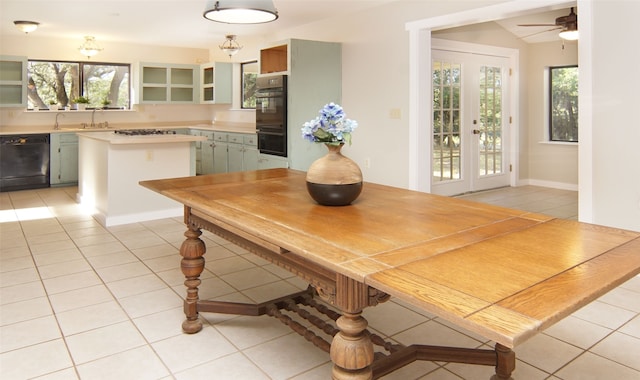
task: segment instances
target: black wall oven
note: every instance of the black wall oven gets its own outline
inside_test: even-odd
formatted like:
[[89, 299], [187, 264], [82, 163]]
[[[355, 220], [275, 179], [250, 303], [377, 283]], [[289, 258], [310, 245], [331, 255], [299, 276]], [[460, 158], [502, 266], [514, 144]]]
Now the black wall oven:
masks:
[[258, 139], [258, 148], [261, 153], [287, 157], [287, 75], [272, 76], [258, 77], [256, 82], [257, 86], [256, 97], [256, 127]]

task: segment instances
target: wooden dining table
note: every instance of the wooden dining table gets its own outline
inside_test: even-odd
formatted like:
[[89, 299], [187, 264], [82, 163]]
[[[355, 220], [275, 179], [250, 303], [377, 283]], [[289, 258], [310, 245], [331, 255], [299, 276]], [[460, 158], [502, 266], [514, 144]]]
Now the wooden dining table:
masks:
[[[181, 328], [187, 333], [197, 333], [202, 327], [199, 312], [230, 313], [248, 315], [271, 315], [281, 320], [317, 346], [328, 351], [334, 364], [331, 376], [335, 379], [365, 379], [378, 378], [416, 360], [429, 360], [495, 366], [495, 379], [509, 379], [515, 368], [515, 350], [519, 344], [640, 273], [640, 233], [632, 231], [554, 218], [550, 216], [365, 182], [361, 196], [349, 206], [334, 207], [317, 205], [306, 192], [305, 172], [286, 169], [266, 170], [144, 181], [140, 185], [184, 204], [185, 240], [180, 249], [182, 271], [185, 276], [186, 294], [184, 304], [185, 320]], [[310, 284], [307, 290], [260, 304], [247, 304], [199, 299], [198, 292], [206, 248], [200, 236], [204, 228], [293, 273]], [[362, 310], [385, 301], [391, 296], [494, 342], [494, 349], [476, 349], [422, 345], [404, 346], [390, 343], [369, 331]], [[283, 309], [300, 311], [299, 303], [333, 318], [318, 318], [302, 310], [302, 316], [331, 335], [329, 342], [283, 313]], [[327, 326], [326, 319], [336, 319], [335, 326]]]

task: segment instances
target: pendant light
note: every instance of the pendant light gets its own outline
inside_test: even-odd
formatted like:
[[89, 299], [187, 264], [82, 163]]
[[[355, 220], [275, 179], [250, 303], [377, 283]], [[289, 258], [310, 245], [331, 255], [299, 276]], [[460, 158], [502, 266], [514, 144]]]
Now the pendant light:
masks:
[[95, 41], [95, 37], [91, 36], [84, 36], [85, 42], [78, 48], [81, 54], [85, 55], [89, 59], [97, 54], [104, 49], [97, 45], [99, 44]]
[[237, 35], [226, 35], [226, 39], [223, 44], [218, 47], [227, 54], [228, 54], [230, 58], [243, 48], [243, 46], [240, 46], [236, 40]]
[[278, 14], [272, 0], [223, 0], [217, 1], [209, 0], [203, 14], [204, 17], [212, 21], [233, 24], [253, 24], [270, 22], [278, 19]]
[[39, 24], [38, 22], [28, 21], [16, 20], [18, 21], [14, 21], [14, 25], [21, 31], [27, 34], [34, 31], [38, 28]]

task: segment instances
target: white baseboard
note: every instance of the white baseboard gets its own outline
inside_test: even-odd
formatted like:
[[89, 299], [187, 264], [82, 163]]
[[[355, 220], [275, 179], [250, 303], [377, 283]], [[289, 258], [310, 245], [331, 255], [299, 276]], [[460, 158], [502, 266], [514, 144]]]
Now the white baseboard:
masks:
[[96, 220], [102, 225], [107, 227], [153, 220], [176, 217], [180, 217], [184, 215], [184, 207], [180, 207], [176, 208], [157, 211], [113, 216], [109, 216], [99, 212], [93, 215]]
[[533, 186], [537, 186], [556, 189], [572, 191], [578, 191], [579, 188], [577, 184], [566, 183], [550, 181], [539, 180], [533, 179], [528, 179], [524, 180], [518, 180], [518, 186], [523, 186], [528, 185]]

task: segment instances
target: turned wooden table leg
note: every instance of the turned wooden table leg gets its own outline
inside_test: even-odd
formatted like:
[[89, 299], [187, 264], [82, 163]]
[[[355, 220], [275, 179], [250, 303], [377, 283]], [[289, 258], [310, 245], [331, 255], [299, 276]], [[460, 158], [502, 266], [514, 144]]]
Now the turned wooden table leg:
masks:
[[368, 305], [368, 286], [341, 275], [337, 275], [336, 305], [342, 310], [343, 314], [336, 322], [340, 332], [334, 336], [330, 350], [330, 357], [334, 364], [331, 377], [336, 380], [365, 380], [372, 379], [373, 375], [371, 366], [374, 356], [373, 344], [366, 330], [368, 323], [361, 315], [362, 309]]
[[183, 331], [187, 333], [198, 333], [202, 328], [202, 323], [199, 319], [197, 308], [198, 296], [198, 287], [202, 281], [198, 279], [204, 268], [205, 261], [203, 257], [206, 250], [204, 242], [199, 238], [202, 233], [198, 228], [190, 227], [184, 234], [187, 239], [181, 244], [180, 253], [182, 257], [181, 264], [181, 269], [186, 279], [184, 283], [187, 288], [187, 295], [184, 304], [184, 311], [186, 318], [182, 325]]
[[511, 349], [500, 344], [496, 344], [495, 351], [497, 356], [496, 365], [496, 374], [490, 379], [495, 380], [507, 380], [512, 379], [511, 375], [515, 368], [516, 359], [515, 354]]

